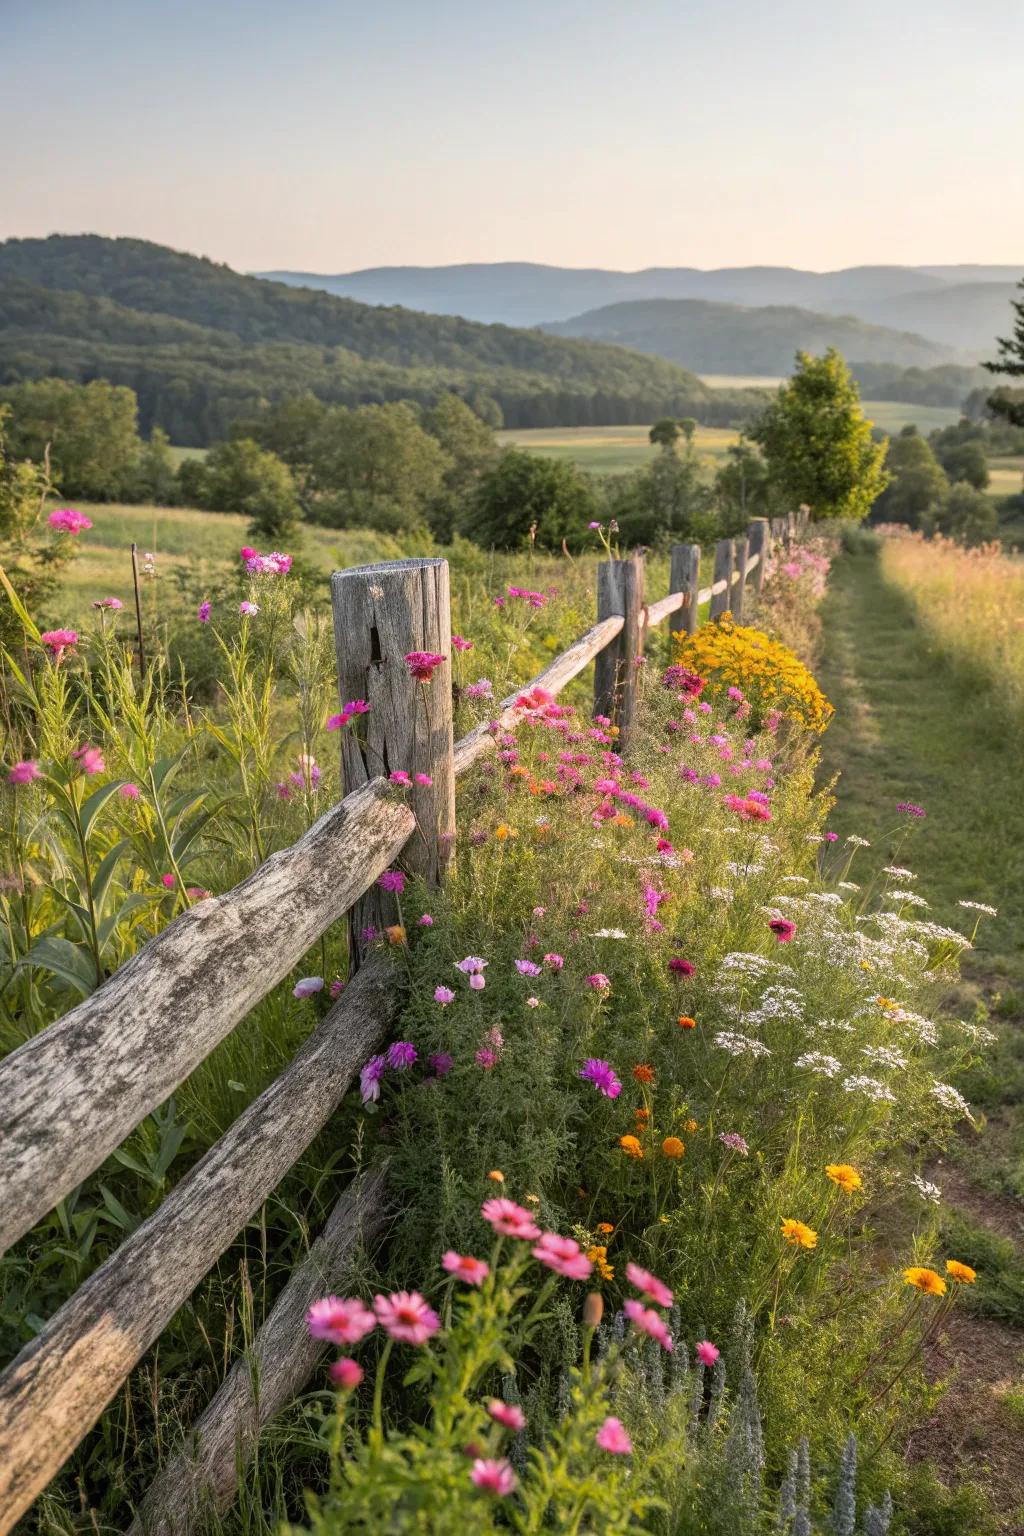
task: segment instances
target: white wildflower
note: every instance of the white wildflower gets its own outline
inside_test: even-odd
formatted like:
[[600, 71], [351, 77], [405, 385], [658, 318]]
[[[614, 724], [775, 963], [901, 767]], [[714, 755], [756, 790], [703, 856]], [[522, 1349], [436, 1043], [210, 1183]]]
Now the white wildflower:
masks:
[[913, 1175], [909, 1181], [916, 1189], [923, 1199], [935, 1204], [939, 1203], [941, 1199], [941, 1190], [939, 1186], [925, 1179], [919, 1175]]
[[830, 1078], [835, 1078], [843, 1069], [842, 1064], [836, 1057], [817, 1051], [813, 1051], [804, 1054], [796, 1059], [795, 1066], [800, 1069], [805, 1069]]
[[847, 1092], [862, 1092], [876, 1102], [896, 1103], [896, 1096], [887, 1086], [878, 1080], [869, 1076], [859, 1075], [851, 1075], [843, 1080], [842, 1087]]
[[769, 1048], [762, 1043], [737, 1032], [723, 1031], [718, 1033], [712, 1038], [715, 1046], [726, 1051], [733, 1056], [749, 1055], [754, 1058], [771, 1055]]
[[591, 933], [589, 936], [601, 939], [625, 940], [627, 936], [626, 932], [619, 929], [603, 929]]
[[861, 889], [860, 885], [854, 882], [844, 880], [837, 882], [838, 889], [852, 892], [856, 892]]
[[893, 1047], [880, 1045], [863, 1047], [861, 1054], [878, 1066], [882, 1066], [895, 1070], [899, 1070], [907, 1067], [907, 1060], [902, 1053]]
[[855, 834], [851, 834], [845, 840], [847, 844], [857, 847], [867, 847], [871, 846], [870, 841]]
[[981, 913], [995, 917], [998, 915], [998, 909], [985, 903], [965, 899], [959, 901], [958, 904], [961, 908], [977, 911]]
[[971, 1111], [967, 1102], [959, 1092], [951, 1085], [936, 1081], [930, 1090], [930, 1094], [945, 1108], [971, 1118]]
[[917, 878], [916, 874], [909, 869], [899, 866], [885, 866], [882, 872], [894, 878], [905, 880], [913, 880]]

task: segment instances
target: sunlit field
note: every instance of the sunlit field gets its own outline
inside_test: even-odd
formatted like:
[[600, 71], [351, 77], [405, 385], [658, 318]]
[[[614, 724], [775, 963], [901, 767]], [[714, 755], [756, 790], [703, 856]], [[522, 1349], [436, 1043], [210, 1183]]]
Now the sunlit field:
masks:
[[[502, 445], [516, 445], [547, 457], [572, 461], [583, 469], [598, 473], [621, 473], [641, 468], [653, 460], [659, 450], [649, 443], [647, 425], [625, 426], [509, 430], [497, 434]], [[710, 469], [717, 467], [729, 446], [738, 441], [739, 434], [733, 429], [698, 426], [695, 437], [695, 447]]]

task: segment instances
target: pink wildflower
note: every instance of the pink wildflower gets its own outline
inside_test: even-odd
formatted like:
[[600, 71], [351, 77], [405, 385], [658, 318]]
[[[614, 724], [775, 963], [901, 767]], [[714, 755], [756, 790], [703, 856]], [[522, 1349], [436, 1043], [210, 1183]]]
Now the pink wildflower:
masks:
[[168, 872], [161, 875], [161, 884], [168, 889], [173, 889], [176, 883], [174, 873]]
[[126, 782], [120, 786], [118, 793], [124, 799], [131, 801], [137, 801], [140, 797], [140, 789], [134, 782]]
[[431, 787], [433, 783], [432, 777], [425, 773], [419, 772], [415, 774], [415, 780], [416, 784], [422, 787]]
[[603, 973], [595, 973], [586, 977], [587, 984], [596, 991], [603, 992], [608, 992], [611, 988], [611, 982], [607, 975]]
[[378, 886], [385, 891], [399, 895], [403, 893], [405, 888], [406, 876], [399, 870], [387, 870], [380, 875], [377, 882]]
[[503, 1497], [512, 1493], [517, 1486], [518, 1480], [509, 1462], [504, 1459], [493, 1459], [477, 1458], [473, 1463], [470, 1474], [474, 1484], [495, 1497]]
[[205, 599], [199, 606], [197, 610], [197, 618], [199, 622], [205, 624], [210, 621], [211, 613], [211, 602]]
[[514, 1404], [510, 1404], [498, 1399], [492, 1398], [487, 1402], [487, 1410], [492, 1419], [509, 1429], [518, 1432], [525, 1428], [527, 1420], [520, 1407]]
[[93, 525], [91, 519], [76, 509], [68, 507], [54, 510], [49, 515], [47, 520], [50, 526], [57, 530], [73, 536], [84, 530], [92, 529]]
[[594, 1266], [574, 1239], [564, 1237], [552, 1232], [544, 1232], [532, 1252], [534, 1258], [555, 1272], [568, 1278], [580, 1280], [588, 1278]]
[[25, 785], [41, 777], [41, 771], [37, 762], [29, 760], [22, 760], [14, 764], [8, 772], [8, 782], [14, 785]]
[[470, 650], [473, 646], [473, 642], [457, 634], [453, 634], [451, 638], [453, 648], [458, 651], [463, 652]]
[[348, 1299], [331, 1296], [314, 1302], [307, 1313], [307, 1327], [311, 1337], [336, 1344], [355, 1344], [376, 1327], [376, 1318], [359, 1298]]
[[86, 745], [75, 750], [71, 755], [78, 761], [80, 768], [85, 775], [91, 776], [105, 771], [105, 762], [101, 748]]
[[792, 941], [796, 933], [796, 924], [792, 921], [781, 916], [770, 919], [768, 926], [775, 935], [779, 943], [786, 943]]
[[665, 1350], [671, 1352], [673, 1343], [662, 1317], [652, 1308], [645, 1308], [640, 1301], [629, 1298], [624, 1302], [623, 1309], [628, 1320], [641, 1332], [657, 1340]]
[[389, 778], [390, 782], [403, 787], [411, 787], [411, 778], [408, 772], [404, 770], [395, 770], [390, 773]]
[[483, 1261], [471, 1255], [460, 1255], [453, 1250], [448, 1250], [442, 1257], [443, 1268], [468, 1284], [479, 1287], [489, 1274], [489, 1266]]
[[239, 615], [245, 617], [254, 617], [259, 614], [259, 609], [258, 605], [248, 600], [244, 600], [239, 605]]
[[440, 1329], [440, 1321], [437, 1315], [418, 1292], [399, 1291], [387, 1297], [379, 1294], [374, 1298], [374, 1310], [378, 1320], [392, 1339], [418, 1346], [423, 1344]]
[[596, 1434], [596, 1442], [600, 1448], [611, 1454], [622, 1455], [630, 1455], [633, 1449], [631, 1440], [620, 1420], [614, 1416], [608, 1416]]
[[626, 1276], [630, 1283], [652, 1301], [663, 1307], [671, 1307], [673, 1300], [673, 1292], [659, 1279], [650, 1272], [630, 1261], [626, 1267]]
[[442, 1006], [446, 1006], [455, 1000], [455, 992], [444, 986], [438, 986], [434, 989], [434, 1000]]
[[72, 648], [77, 645], [79, 637], [77, 631], [67, 628], [42, 632], [39, 637], [42, 644], [52, 650], [54, 661], [59, 664], [65, 650]]
[[331, 1379], [342, 1391], [353, 1391], [358, 1387], [364, 1378], [363, 1368], [351, 1357], [341, 1357], [330, 1365], [329, 1372]]
[[695, 974], [695, 967], [692, 962], [680, 957], [672, 957], [668, 962], [668, 970], [674, 975], [689, 978]]
[[413, 679], [427, 683], [431, 682], [435, 670], [444, 663], [446, 659], [443, 655], [421, 651], [414, 651], [406, 654], [404, 658]]
[[562, 970], [565, 964], [564, 957], [557, 953], [546, 953], [543, 957], [543, 961], [553, 971], [558, 972]]
[[719, 1357], [720, 1351], [712, 1342], [704, 1340], [695, 1344], [695, 1354], [701, 1363], [709, 1367], [713, 1366]]
[[583, 1079], [592, 1083], [601, 1093], [610, 1098], [618, 1098], [622, 1086], [610, 1064], [603, 1060], [592, 1058], [586, 1060], [578, 1075]]
[[123, 609], [123, 604], [120, 599], [111, 596], [93, 601], [92, 607], [99, 610], [119, 611]]
[[530, 1213], [525, 1209], [506, 1197], [495, 1197], [485, 1201], [481, 1208], [481, 1216], [500, 1234], [530, 1241], [539, 1239], [541, 1234]]

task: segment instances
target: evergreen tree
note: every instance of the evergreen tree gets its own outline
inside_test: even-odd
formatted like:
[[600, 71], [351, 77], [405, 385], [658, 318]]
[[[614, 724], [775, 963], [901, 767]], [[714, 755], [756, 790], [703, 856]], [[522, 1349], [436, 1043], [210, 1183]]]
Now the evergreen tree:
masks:
[[[1010, 302], [1015, 316], [1013, 333], [1010, 337], [998, 339], [998, 355], [996, 360], [982, 364], [989, 372], [1015, 378], [1024, 378], [1024, 278], [1019, 285], [1022, 291], [1022, 299]], [[988, 401], [989, 410], [1018, 426], [1024, 426], [1024, 389], [1000, 388], [993, 392]]]

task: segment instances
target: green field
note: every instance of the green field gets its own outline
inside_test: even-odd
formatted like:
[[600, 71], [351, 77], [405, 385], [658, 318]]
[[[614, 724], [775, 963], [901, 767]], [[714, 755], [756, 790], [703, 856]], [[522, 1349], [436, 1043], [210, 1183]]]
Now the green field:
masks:
[[1024, 489], [1024, 456], [1008, 456], [989, 459], [990, 480], [988, 488], [989, 494], [999, 497], [1021, 494]]
[[[648, 426], [632, 426], [529, 429], [504, 431], [497, 434], [502, 445], [515, 445], [546, 457], [572, 461], [583, 469], [596, 473], [622, 473], [641, 468], [652, 461], [659, 450], [649, 443]], [[695, 445], [701, 458], [710, 467], [716, 467], [730, 445], [738, 441], [739, 434], [733, 429], [699, 426], [695, 435]]]
[[901, 402], [864, 400], [862, 404], [865, 415], [877, 426], [892, 434], [900, 432], [905, 425], [915, 424], [923, 436], [939, 428], [953, 425], [961, 419], [960, 408], [919, 405]]

